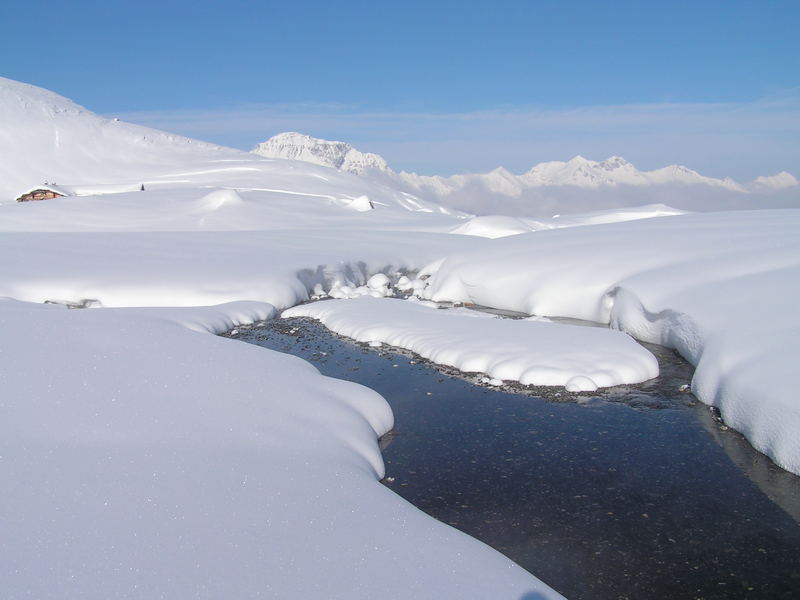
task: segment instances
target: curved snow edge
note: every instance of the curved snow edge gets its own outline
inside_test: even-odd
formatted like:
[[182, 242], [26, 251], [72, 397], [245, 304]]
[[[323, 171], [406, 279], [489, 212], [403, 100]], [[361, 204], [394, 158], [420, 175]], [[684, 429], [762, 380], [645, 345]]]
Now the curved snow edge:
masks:
[[464, 373], [484, 373], [493, 379], [538, 386], [564, 386], [570, 392], [593, 391], [599, 388], [645, 381], [658, 375], [658, 363], [653, 355], [623, 332], [540, 321], [512, 321], [493, 317], [465, 309], [438, 310], [424, 303], [388, 298], [378, 300], [369, 295], [347, 300], [330, 300], [293, 307], [283, 312], [282, 317], [301, 316], [315, 318], [335, 332], [360, 342], [383, 343], [411, 351], [437, 364], [453, 367]]
[[[800, 474], [800, 460], [794, 440], [799, 422], [796, 414], [754, 409], [752, 405], [759, 396], [769, 396], [772, 390], [760, 388], [738, 372], [736, 362], [726, 368], [720, 368], [716, 359], [705, 360], [709, 353], [719, 354], [720, 350], [714, 343], [713, 334], [703, 329], [691, 315], [668, 309], [656, 313], [648, 311], [636, 294], [622, 287], [616, 287], [607, 294], [605, 302], [612, 302], [609, 318], [610, 326], [628, 333], [638, 340], [657, 344], [674, 349], [695, 368], [691, 386], [693, 394], [704, 404], [716, 407], [725, 423], [743, 435], [754, 448], [767, 456], [778, 466], [795, 474]], [[763, 405], [782, 404], [779, 399], [771, 399]]]

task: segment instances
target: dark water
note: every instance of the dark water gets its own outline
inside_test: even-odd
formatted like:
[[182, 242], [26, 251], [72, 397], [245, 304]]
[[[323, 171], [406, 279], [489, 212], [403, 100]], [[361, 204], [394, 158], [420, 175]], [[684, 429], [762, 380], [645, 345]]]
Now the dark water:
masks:
[[571, 599], [674, 598], [800, 598], [800, 479], [781, 470], [720, 422], [690, 395], [676, 391], [691, 379], [691, 367], [668, 351], [655, 346], [663, 376], [642, 386], [628, 386], [603, 393], [574, 395], [548, 389], [549, 400], [526, 393], [488, 388], [441, 372], [407, 354], [373, 349], [339, 338], [314, 321], [290, 318], [239, 331], [239, 339], [311, 360], [323, 374], [359, 382], [379, 392], [392, 404], [397, 427], [382, 441], [387, 469], [386, 485], [430, 515], [488, 543]]

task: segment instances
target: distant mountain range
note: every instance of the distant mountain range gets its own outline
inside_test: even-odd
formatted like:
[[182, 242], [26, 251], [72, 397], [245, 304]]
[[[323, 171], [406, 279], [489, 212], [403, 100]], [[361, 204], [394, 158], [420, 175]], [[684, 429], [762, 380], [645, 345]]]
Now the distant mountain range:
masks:
[[[684, 166], [674, 165], [650, 171], [641, 171], [622, 157], [616, 156], [598, 162], [578, 156], [568, 161], [554, 161], [539, 163], [526, 172], [518, 175], [500, 167], [488, 173], [445, 176], [426, 176], [392, 170], [384, 158], [376, 154], [361, 152], [345, 142], [324, 140], [294, 132], [279, 134], [256, 146], [252, 152], [265, 157], [300, 160], [378, 179], [397, 188], [446, 205], [480, 214], [495, 212], [533, 216], [545, 216], [565, 201], [570, 202], [580, 211], [660, 202], [688, 210], [717, 210], [721, 208], [754, 208], [763, 204], [753, 196], [763, 197], [774, 193], [800, 190], [797, 178], [786, 172], [761, 177], [743, 184], [728, 178], [720, 179], [705, 176]], [[784, 192], [776, 201], [781, 205], [787, 202]], [[504, 210], [498, 211], [498, 202], [502, 202]]]
[[[542, 162], [519, 176], [501, 167], [485, 174], [430, 176], [394, 171], [380, 155], [360, 152], [347, 143], [322, 140], [297, 133], [284, 133], [271, 138], [249, 153], [99, 116], [67, 99], [47, 90], [0, 77], [0, 202], [13, 201], [19, 194], [45, 182], [81, 187], [85, 193], [107, 193], [111, 183], [135, 190], [143, 184], [177, 185], [203, 164], [210, 182], [216, 174], [239, 169], [241, 187], [249, 174], [270, 171], [276, 189], [285, 184], [282, 175], [296, 171], [297, 164], [279, 163], [273, 159], [299, 160], [338, 170], [328, 176], [325, 168], [312, 167], [323, 179], [339, 181], [351, 200], [366, 195], [371, 201], [385, 196], [410, 209], [450, 213], [454, 210], [475, 214], [549, 219], [558, 214], [562, 215], [655, 205], [691, 211], [800, 207], [800, 185], [795, 177], [785, 172], [743, 184], [729, 179], [714, 179], [677, 165], [644, 172], [618, 156], [599, 162], [578, 157], [566, 162]], [[255, 171], [238, 164], [254, 160], [259, 164]]]

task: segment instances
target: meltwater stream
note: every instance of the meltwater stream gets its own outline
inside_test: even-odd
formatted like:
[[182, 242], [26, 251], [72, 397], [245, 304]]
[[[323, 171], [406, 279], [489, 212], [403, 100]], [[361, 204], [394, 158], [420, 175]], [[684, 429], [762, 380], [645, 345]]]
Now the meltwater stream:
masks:
[[427, 513], [491, 545], [571, 599], [800, 598], [800, 479], [778, 468], [714, 418], [708, 408], [677, 389], [691, 380], [691, 367], [666, 349], [648, 346], [659, 358], [662, 376], [644, 384], [577, 396], [550, 391], [548, 400], [531, 394], [479, 386], [463, 377], [445, 373], [425, 361], [404, 353], [352, 343], [308, 319], [277, 319], [261, 326], [239, 329], [238, 339], [308, 359], [324, 374], [361, 383], [379, 392], [389, 401], [395, 414], [396, 428], [381, 441], [388, 474], [383, 483]]

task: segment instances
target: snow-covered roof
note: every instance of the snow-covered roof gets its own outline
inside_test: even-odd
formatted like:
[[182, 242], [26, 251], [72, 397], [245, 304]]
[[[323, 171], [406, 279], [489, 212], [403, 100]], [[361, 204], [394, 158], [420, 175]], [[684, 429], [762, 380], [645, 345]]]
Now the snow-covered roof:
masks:
[[66, 196], [75, 195], [70, 191], [63, 187], [53, 184], [44, 183], [32, 187], [20, 193], [17, 197], [20, 197], [30, 193], [38, 190], [42, 190], [51, 191], [62, 196]]

